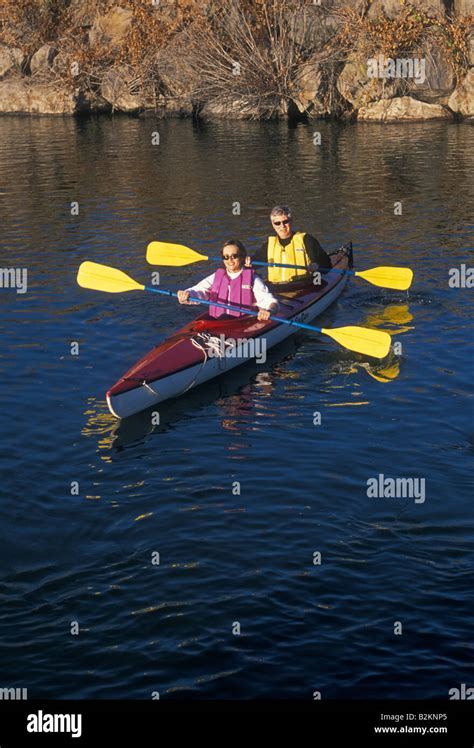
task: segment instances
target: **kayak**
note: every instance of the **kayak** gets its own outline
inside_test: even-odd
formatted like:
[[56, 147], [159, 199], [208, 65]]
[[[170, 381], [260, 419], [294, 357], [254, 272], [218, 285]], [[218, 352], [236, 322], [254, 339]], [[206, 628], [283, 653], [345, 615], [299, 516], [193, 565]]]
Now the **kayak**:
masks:
[[[298, 327], [272, 320], [260, 321], [253, 315], [244, 315], [240, 317], [211, 318], [206, 311], [149, 352], [127, 371], [106, 393], [107, 404], [112, 414], [118, 418], [125, 418], [171, 398], [176, 398], [193, 388], [238, 366], [251, 360], [264, 361], [265, 352], [298, 331]], [[321, 314], [340, 296], [348, 281], [348, 274], [343, 272], [353, 266], [352, 244], [350, 243], [329, 255], [334, 269], [339, 272], [324, 272], [321, 284], [315, 285], [306, 279], [297, 283], [267, 285], [279, 302], [278, 316], [290, 321], [309, 324]]]
[[[260, 322], [254, 315], [244, 315], [240, 317], [210, 318], [207, 311], [182, 328], [148, 353], [127, 371], [106, 393], [107, 404], [112, 414], [118, 418], [125, 418], [169, 399], [178, 397], [193, 388], [250, 360], [263, 358], [262, 353], [294, 334], [300, 328], [271, 320]], [[268, 285], [270, 289], [277, 297], [280, 305], [278, 316], [294, 322], [311, 323], [337, 299], [345, 288], [349, 276], [342, 271], [353, 268], [352, 243], [330, 254], [332, 266], [340, 272], [328, 272], [323, 275], [321, 284], [315, 285], [306, 279], [297, 283]]]

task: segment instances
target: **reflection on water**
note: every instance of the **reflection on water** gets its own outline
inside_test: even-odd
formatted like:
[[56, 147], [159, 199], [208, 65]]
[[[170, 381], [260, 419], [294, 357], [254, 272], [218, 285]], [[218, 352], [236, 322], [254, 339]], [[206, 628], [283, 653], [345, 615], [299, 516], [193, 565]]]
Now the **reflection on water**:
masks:
[[414, 329], [414, 326], [408, 326], [406, 325], [414, 319], [409, 310], [408, 304], [389, 304], [377, 312], [367, 315], [365, 322], [366, 327], [376, 328], [389, 326], [391, 335], [401, 334], [408, 331]]
[[249, 385], [245, 385], [240, 388], [238, 393], [216, 401], [216, 404], [222, 417], [220, 421], [222, 428], [228, 431], [240, 431], [242, 423], [251, 421], [255, 416], [255, 409], [256, 403], [253, 394], [253, 388]]
[[110, 451], [114, 442], [113, 429], [116, 424], [116, 420], [109, 410], [104, 408], [104, 401], [99, 402], [93, 397], [88, 397], [88, 408], [83, 414], [88, 418], [81, 432], [83, 436], [97, 438], [97, 452], [100, 452], [100, 459], [105, 462], [111, 462]]
[[385, 383], [393, 381], [400, 375], [400, 359], [393, 354], [392, 355], [392, 361], [389, 365], [385, 364], [380, 368], [372, 367], [367, 364], [360, 364], [366, 370], [368, 374], [381, 383]]
[[[297, 352], [298, 337], [295, 337], [270, 350], [265, 363], [248, 362], [216, 379], [204, 384], [173, 400], [159, 404], [160, 423], [155, 425], [153, 415], [157, 409], [156, 405], [142, 412], [118, 422], [108, 411], [105, 401], [97, 401], [93, 398], [88, 398], [87, 422], [82, 431], [83, 436], [91, 437], [97, 440], [97, 450], [120, 450], [139, 441], [152, 434], [166, 433], [177, 424], [191, 418], [199, 417], [201, 411], [213, 404], [222, 418], [222, 427], [228, 430], [235, 430], [241, 421], [253, 419], [257, 401], [271, 396], [278, 379], [299, 379], [299, 373], [278, 365], [283, 361], [288, 359]], [[107, 462], [111, 459], [110, 455], [100, 454], [101, 459]]]
[[362, 401], [358, 402], [354, 401], [352, 402], [346, 402], [336, 403], [326, 404], [326, 407], [346, 407], [368, 405], [370, 404], [369, 401]]
[[341, 371], [346, 375], [357, 374], [360, 368], [376, 380], [382, 383], [393, 381], [399, 376], [400, 370], [401, 358], [391, 351], [388, 357], [380, 364], [364, 362], [353, 362], [341, 367]]
[[[221, 427], [229, 431], [240, 430], [243, 421], [250, 420], [254, 415], [257, 401], [272, 396], [276, 381], [299, 382], [303, 372], [280, 362], [287, 360], [298, 351], [298, 345], [309, 337], [300, 334], [270, 351], [264, 367], [253, 362], [246, 363], [213, 382], [207, 383], [173, 401], [160, 404], [160, 424], [153, 424], [153, 413], [157, 412], [155, 407], [119, 422], [108, 411], [104, 411], [104, 402], [96, 403], [94, 398], [89, 398], [88, 421], [82, 432], [84, 436], [100, 437], [97, 441], [97, 450], [119, 450], [152, 434], [165, 433], [178, 422], [199, 413], [199, 409], [213, 403], [219, 411]], [[387, 359], [380, 363], [373, 360], [363, 361], [360, 355], [350, 354], [351, 361], [338, 360], [337, 372], [346, 375], [355, 374], [361, 368], [374, 379], [382, 383], [393, 381], [400, 373], [400, 356], [395, 355], [392, 350]], [[406, 325], [414, 319], [407, 304], [390, 304], [366, 315], [361, 324], [366, 327], [388, 329], [393, 335], [413, 330], [414, 326]], [[370, 400], [345, 401], [326, 403], [326, 407], [370, 405]], [[305, 396], [290, 386], [286, 387], [288, 398]], [[100, 460], [111, 461], [111, 455], [101, 452]], [[334, 383], [334, 389], [347, 386]]]
[[[345, 376], [352, 375], [357, 375], [358, 371], [362, 370], [375, 380], [381, 383], [393, 382], [400, 374], [403, 359], [400, 351], [394, 351], [393, 342], [392, 347], [387, 357], [381, 363], [374, 360], [363, 360], [362, 356], [352, 356], [352, 361], [342, 360], [337, 364], [336, 369]], [[366, 327], [376, 329], [385, 329], [393, 336], [408, 332], [415, 329], [414, 325], [408, 325], [414, 318], [407, 304], [390, 304], [382, 308], [367, 314], [361, 324]], [[371, 401], [349, 402], [344, 401], [339, 403], [331, 403], [328, 407], [359, 405], [369, 405]], [[335, 384], [334, 388], [346, 386]]]

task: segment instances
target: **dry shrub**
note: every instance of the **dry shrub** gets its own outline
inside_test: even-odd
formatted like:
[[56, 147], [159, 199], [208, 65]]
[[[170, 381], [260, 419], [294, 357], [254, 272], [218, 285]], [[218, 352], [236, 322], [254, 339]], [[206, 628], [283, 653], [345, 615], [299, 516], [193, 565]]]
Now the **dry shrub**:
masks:
[[392, 58], [401, 57], [415, 53], [422, 54], [429, 44], [442, 48], [458, 79], [465, 73], [469, 66], [468, 55], [468, 37], [474, 21], [474, 15], [451, 17], [438, 17], [422, 10], [415, 5], [404, 3], [399, 14], [394, 18], [381, 17], [373, 20], [359, 14], [351, 7], [340, 7], [336, 13], [341, 22], [341, 28], [332, 42], [334, 47], [348, 54], [355, 48], [359, 56], [369, 58], [381, 54]]
[[58, 34], [65, 25], [68, 10], [66, 4], [61, 0], [2, 0], [0, 7], [0, 41], [6, 45], [22, 47], [26, 54], [33, 52], [47, 41], [51, 41], [57, 38]]
[[170, 90], [163, 80], [163, 70], [166, 66], [163, 60], [162, 52], [171, 41], [178, 35], [197, 17], [197, 13], [189, 8], [178, 9], [174, 15], [164, 14], [151, 4], [150, 0], [125, 0], [124, 5], [132, 10], [133, 14], [130, 28], [117, 53], [114, 65], [126, 66], [133, 70], [133, 75], [129, 85], [129, 93], [139, 95], [147, 105], [155, 105], [158, 97], [162, 98], [173, 98], [175, 92]]
[[197, 14], [191, 12], [190, 8], [185, 8], [178, 12], [174, 18], [164, 15], [147, 0], [127, 0], [123, 4], [132, 10], [133, 14], [131, 26], [122, 44], [119, 55], [120, 60], [132, 65], [140, 65], [154, 55], [168, 43], [174, 36], [185, 28]]
[[297, 94], [297, 80], [314, 51], [318, 40], [314, 30], [315, 21], [319, 14], [318, 6], [309, 6], [297, 0], [268, 0], [259, 3], [242, 0], [222, 0], [213, 4], [211, 15], [203, 21], [196, 22], [182, 38], [193, 86], [193, 97], [202, 103], [218, 103], [222, 108], [251, 117], [270, 117], [283, 109]]

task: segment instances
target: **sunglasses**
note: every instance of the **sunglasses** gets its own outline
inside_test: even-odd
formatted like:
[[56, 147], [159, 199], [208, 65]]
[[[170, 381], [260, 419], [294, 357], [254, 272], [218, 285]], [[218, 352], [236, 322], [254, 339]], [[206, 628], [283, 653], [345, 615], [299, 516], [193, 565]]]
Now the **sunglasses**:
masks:
[[238, 258], [242, 256], [239, 254], [231, 254], [229, 255], [222, 255], [223, 260], [237, 259]]
[[290, 223], [290, 219], [284, 219], [286, 220], [278, 221], [273, 221], [273, 224], [274, 226], [287, 225]]

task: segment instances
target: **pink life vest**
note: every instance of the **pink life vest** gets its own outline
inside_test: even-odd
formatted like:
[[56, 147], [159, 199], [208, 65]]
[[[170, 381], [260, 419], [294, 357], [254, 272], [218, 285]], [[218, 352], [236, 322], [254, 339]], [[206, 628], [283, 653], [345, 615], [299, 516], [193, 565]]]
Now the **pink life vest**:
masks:
[[[244, 268], [240, 274], [232, 280], [223, 268], [219, 268], [216, 272], [211, 289], [209, 293], [209, 300], [236, 306], [253, 306], [256, 302], [255, 296], [253, 292], [253, 285], [255, 274], [253, 270], [249, 268]], [[219, 307], [211, 306], [209, 309], [209, 315], [216, 318], [226, 314], [239, 317], [243, 315], [239, 312], [223, 309]]]

